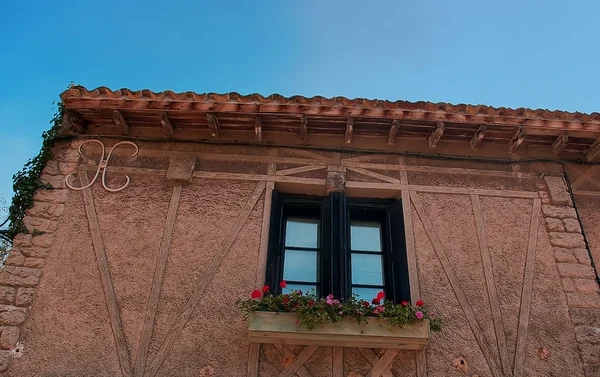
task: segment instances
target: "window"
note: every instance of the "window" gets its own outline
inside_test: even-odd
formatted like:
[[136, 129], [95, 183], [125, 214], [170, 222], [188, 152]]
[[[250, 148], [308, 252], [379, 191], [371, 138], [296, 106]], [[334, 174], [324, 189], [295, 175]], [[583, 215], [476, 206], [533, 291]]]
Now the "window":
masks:
[[266, 283], [270, 286], [273, 292], [280, 293], [279, 282], [286, 279], [289, 289], [314, 290], [320, 297], [331, 293], [345, 300], [355, 294], [369, 302], [382, 289], [388, 298], [398, 302], [410, 299], [404, 232], [402, 205], [400, 200], [383, 200], [346, 198], [342, 193], [333, 193], [325, 198], [287, 195], [274, 192], [272, 208]]

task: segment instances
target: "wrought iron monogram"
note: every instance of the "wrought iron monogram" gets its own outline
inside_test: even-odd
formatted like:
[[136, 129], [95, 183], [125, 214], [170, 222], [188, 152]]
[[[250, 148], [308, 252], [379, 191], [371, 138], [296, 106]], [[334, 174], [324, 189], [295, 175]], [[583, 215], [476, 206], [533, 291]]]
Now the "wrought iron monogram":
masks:
[[94, 139], [90, 139], [83, 142], [79, 147], [79, 154], [84, 157], [83, 146], [87, 144], [94, 143], [100, 145], [102, 149], [102, 154], [94, 177], [90, 182], [90, 183], [82, 187], [74, 187], [69, 181], [74, 174], [74, 172], [65, 177], [65, 183], [68, 188], [79, 191], [87, 188], [93, 185], [102, 171], [101, 181], [103, 188], [110, 192], [118, 192], [126, 188], [130, 182], [130, 177], [125, 174], [126, 182], [123, 186], [116, 188], [109, 187], [106, 183], [106, 170], [113, 152], [117, 148], [121, 146], [128, 145], [132, 146], [135, 150], [131, 157], [136, 157], [139, 151], [138, 147], [135, 143], [128, 141], [121, 141], [117, 143], [110, 149], [105, 160], [105, 156], [106, 148], [102, 141]]

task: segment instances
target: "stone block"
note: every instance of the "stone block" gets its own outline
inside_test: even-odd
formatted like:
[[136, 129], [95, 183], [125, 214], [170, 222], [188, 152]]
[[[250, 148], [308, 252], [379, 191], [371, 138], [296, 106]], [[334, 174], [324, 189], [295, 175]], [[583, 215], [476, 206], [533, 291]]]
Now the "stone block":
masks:
[[65, 207], [64, 204], [60, 204], [41, 202], [36, 202], [33, 207], [27, 209], [26, 214], [33, 217], [38, 217], [50, 220], [57, 220], [61, 217], [64, 212]]
[[13, 326], [18, 325], [24, 322], [26, 318], [27, 313], [27, 309], [20, 307], [9, 305], [0, 305], [0, 325], [7, 326]]
[[600, 363], [600, 345], [596, 344], [583, 343], [578, 345], [580, 355], [581, 355], [584, 364], [593, 364]]
[[35, 292], [35, 288], [19, 288], [16, 293], [15, 305], [20, 306], [26, 306], [26, 307], [30, 306], [33, 302]]
[[77, 163], [59, 162], [58, 164], [58, 168], [61, 174], [66, 175], [74, 173], [77, 171]]
[[574, 292], [576, 289], [573, 282], [573, 279], [569, 278], [561, 278], [562, 282], [563, 288], [565, 292]]
[[600, 325], [600, 309], [578, 308], [570, 308], [571, 320], [574, 326], [579, 325]]
[[61, 175], [51, 175], [42, 173], [40, 177], [40, 181], [45, 184], [50, 185], [52, 188], [57, 189], [62, 189], [66, 187], [65, 180], [65, 178]]
[[49, 160], [46, 164], [43, 170], [42, 171], [43, 174], [52, 175], [60, 175], [59, 166], [58, 162], [54, 160]]
[[587, 265], [591, 265], [591, 263], [588, 250], [586, 249], [575, 249], [571, 250], [572, 254], [577, 260], [578, 263]]
[[559, 205], [572, 205], [572, 203], [569, 191], [565, 181], [563, 177], [555, 176], [545, 176], [544, 179], [547, 185], [549, 190], [552, 203]]
[[600, 292], [600, 287], [596, 281], [595, 279], [582, 279], [576, 278], [578, 279], [572, 279], [575, 287], [578, 291], [588, 293]]
[[577, 217], [574, 208], [570, 207], [562, 206], [542, 205], [542, 209], [544, 216], [548, 217], [552, 217], [561, 219], [570, 218], [576, 219]]
[[31, 268], [41, 268], [44, 266], [45, 260], [44, 258], [28, 257], [24, 260], [23, 266]]
[[576, 326], [575, 329], [576, 338], [579, 343], [583, 343], [600, 344], [600, 327], [590, 326]]
[[40, 247], [47, 248], [51, 246], [54, 238], [54, 236], [50, 234], [45, 234], [41, 235], [38, 235], [32, 238], [32, 245]]
[[578, 264], [572, 263], [557, 263], [558, 272], [561, 277], [582, 278], [595, 278], [595, 273], [592, 267], [587, 265]]
[[0, 373], [6, 372], [8, 369], [10, 365], [10, 363], [12, 359], [12, 352], [10, 351], [0, 351]]
[[563, 219], [562, 222], [564, 226], [566, 232], [573, 233], [581, 233], [581, 227], [579, 222], [577, 219], [567, 218], [568, 219]]
[[15, 248], [12, 248], [9, 252], [8, 258], [7, 259], [5, 263], [7, 265], [18, 266], [22, 266], [25, 260], [25, 256], [23, 256], [19, 249]]
[[577, 259], [573, 256], [569, 249], [561, 248], [555, 248], [553, 249], [556, 262], [563, 263], [578, 263]]
[[0, 336], [0, 349], [7, 350], [13, 349], [16, 345], [19, 339], [20, 335], [20, 328], [15, 326], [8, 326], [4, 328]]
[[67, 201], [69, 194], [69, 189], [62, 189], [50, 190], [40, 189], [34, 196], [34, 201], [38, 202], [38, 201], [42, 202], [55, 203], [63, 203]]
[[15, 299], [16, 290], [14, 287], [6, 286], [0, 286], [0, 304], [13, 304]]
[[195, 169], [196, 163], [196, 157], [192, 156], [174, 156], [170, 158], [169, 166], [167, 170], [166, 177], [167, 180], [173, 180], [181, 182], [192, 182], [193, 178], [193, 173]]
[[78, 160], [80, 155], [77, 149], [69, 148], [55, 148], [53, 151], [55, 161], [62, 162], [76, 163]]
[[562, 232], [565, 230], [563, 224], [560, 219], [547, 217], [545, 219], [547, 230], [551, 232]]
[[572, 308], [600, 308], [600, 295], [596, 293], [587, 293], [571, 292], [567, 294], [567, 298], [568, 306]]
[[42, 271], [38, 269], [29, 268], [25, 267], [11, 266], [6, 266], [0, 273], [0, 284], [3, 285], [16, 286], [33, 287], [37, 285], [40, 279]]
[[28, 247], [30, 248], [25, 248], [21, 249], [22, 254], [26, 256], [27, 257], [31, 257], [42, 258], [47, 256], [49, 252], [50, 248], [36, 247]]
[[553, 246], [572, 249], [577, 248], [585, 248], [585, 243], [582, 235], [575, 233], [571, 233], [549, 232], [550, 241]]
[[47, 233], [51, 233], [55, 232], [58, 228], [58, 221], [50, 220], [38, 217], [29, 216], [25, 216], [23, 221], [27, 229], [30, 233], [35, 233], [35, 231], [40, 232]]
[[32, 235], [23, 233], [18, 233], [13, 240], [13, 247], [28, 247], [32, 245]]

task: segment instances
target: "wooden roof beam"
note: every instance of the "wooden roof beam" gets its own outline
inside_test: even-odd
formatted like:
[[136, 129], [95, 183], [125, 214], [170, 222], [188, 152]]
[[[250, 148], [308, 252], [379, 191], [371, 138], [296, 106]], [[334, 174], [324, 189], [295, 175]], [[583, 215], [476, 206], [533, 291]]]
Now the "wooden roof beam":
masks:
[[262, 122], [259, 116], [258, 116], [256, 117], [255, 118], [255, 138], [258, 142], [262, 141]]
[[431, 148], [435, 148], [437, 145], [443, 134], [444, 130], [444, 123], [440, 120], [438, 120], [435, 130], [433, 131], [428, 140], [428, 143]]
[[395, 139], [397, 132], [399, 122], [398, 120], [394, 120], [391, 125], [388, 137], [388, 145], [393, 145], [395, 141]]
[[174, 130], [173, 128], [166, 112], [161, 112], [160, 115], [160, 121], [162, 128], [164, 131], [167, 137], [169, 137], [169, 138], [173, 136]]
[[308, 121], [306, 116], [304, 114], [301, 118], [300, 129], [300, 138], [302, 141], [306, 141], [308, 133], [307, 130], [307, 125]]
[[520, 126], [516, 131], [515, 133], [509, 142], [508, 146], [509, 148], [509, 153], [515, 153], [518, 147], [522, 144], [525, 139], [526, 135], [523, 126]]
[[119, 110], [114, 110], [113, 113], [113, 118], [115, 122], [120, 128], [123, 135], [127, 135], [129, 131], [129, 126], [122, 115]]
[[600, 156], [600, 138], [598, 138], [590, 147], [585, 153], [586, 159], [589, 162], [593, 162], [597, 161]]
[[562, 151], [566, 146], [568, 144], [569, 140], [568, 136], [566, 132], [562, 132], [553, 143], [551, 147], [551, 150], [554, 157], [559, 157], [559, 156]]
[[346, 144], [350, 144], [352, 141], [353, 132], [354, 124], [354, 119], [352, 118], [348, 118], [346, 127], [345, 138], [345, 142]]
[[470, 141], [470, 145], [473, 150], [474, 150], [478, 149], [480, 144], [485, 136], [485, 134], [487, 131], [487, 125], [480, 125], [478, 129]]
[[207, 118], [208, 126], [210, 133], [211, 137], [218, 139], [220, 133], [220, 129], [218, 121], [216, 115], [213, 113], [207, 113]]
[[66, 110], [63, 117], [63, 124], [72, 129], [78, 133], [84, 133], [86, 129], [85, 123], [81, 117], [77, 113], [72, 110]]

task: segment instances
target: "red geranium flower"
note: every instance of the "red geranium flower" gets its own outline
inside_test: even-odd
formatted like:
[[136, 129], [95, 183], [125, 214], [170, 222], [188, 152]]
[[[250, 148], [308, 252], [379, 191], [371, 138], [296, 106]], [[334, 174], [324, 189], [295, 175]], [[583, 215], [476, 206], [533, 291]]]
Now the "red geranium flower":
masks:
[[401, 304], [403, 307], [408, 305], [408, 302], [406, 301], [402, 301]]
[[378, 299], [382, 299], [386, 296], [385, 295], [383, 291], [379, 291], [381, 292], [378, 292], [377, 297]]
[[282, 289], [286, 288], [287, 284], [285, 280], [280, 282], [280, 286]]
[[366, 301], [364, 301], [363, 304], [365, 307], [369, 307], [371, 305]]
[[262, 297], [262, 294], [260, 290], [254, 290], [251, 294], [251, 298], [254, 299], [256, 299]]
[[308, 304], [310, 308], [311, 307], [314, 306], [315, 302], [314, 300], [310, 300]]
[[271, 288], [267, 285], [266, 285], [262, 288], [262, 292], [265, 293], [267, 293], [270, 289]]
[[372, 301], [372, 304], [377, 305], [381, 304], [380, 303], [380, 299], [376, 297], [376, 299], [375, 297]]
[[415, 305], [419, 307], [424, 305], [424, 302], [420, 300], [418, 300]]
[[289, 300], [287, 297], [283, 299], [282, 302], [283, 304], [287, 304], [289, 301]]

